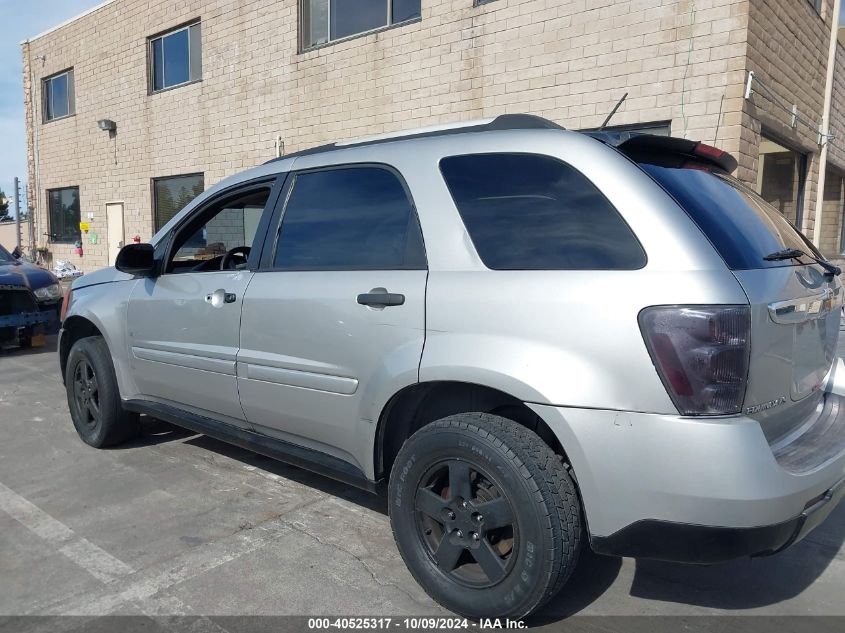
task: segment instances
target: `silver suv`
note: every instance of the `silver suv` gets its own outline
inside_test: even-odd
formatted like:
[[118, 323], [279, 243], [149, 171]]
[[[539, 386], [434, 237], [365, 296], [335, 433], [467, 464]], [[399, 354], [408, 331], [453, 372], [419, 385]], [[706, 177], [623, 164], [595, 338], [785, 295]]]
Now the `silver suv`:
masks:
[[582, 547], [604, 554], [704, 563], [776, 553], [805, 536], [829, 514], [845, 492], [845, 369], [835, 355], [843, 294], [837, 270], [769, 204], [730, 175], [737, 161], [716, 148], [682, 139], [607, 133], [574, 133], [537, 117], [513, 115], [466, 124], [339, 143], [284, 157], [220, 182], [187, 205], [147, 243], [125, 246], [114, 267], [83, 276], [66, 297], [59, 353], [73, 422], [84, 442], [101, 448], [136, 434], [142, 413], [377, 492], [385, 484], [396, 545], [415, 578], [442, 606], [470, 617], [525, 616], [553, 597], [570, 576]]

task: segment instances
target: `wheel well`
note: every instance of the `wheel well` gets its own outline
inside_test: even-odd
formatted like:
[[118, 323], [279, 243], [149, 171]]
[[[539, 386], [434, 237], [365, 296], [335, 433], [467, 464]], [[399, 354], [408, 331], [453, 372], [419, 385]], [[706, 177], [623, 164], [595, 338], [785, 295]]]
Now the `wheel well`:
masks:
[[521, 401], [505, 393], [489, 387], [469, 383], [451, 382], [422, 383], [405, 388], [394, 396], [385, 407], [380, 418], [376, 445], [375, 464], [377, 477], [388, 478], [395, 459], [403, 443], [416, 431], [431, 422], [453, 414], [472, 412], [491, 413], [511, 420], [532, 430], [559, 455], [566, 457], [562, 446], [554, 433], [542, 418]]
[[62, 325], [63, 333], [61, 339], [59, 352], [60, 358], [60, 364], [63, 380], [65, 376], [66, 365], [70, 350], [77, 341], [83, 338], [94, 336], [101, 336], [99, 329], [90, 321], [83, 317], [73, 316], [66, 319]]

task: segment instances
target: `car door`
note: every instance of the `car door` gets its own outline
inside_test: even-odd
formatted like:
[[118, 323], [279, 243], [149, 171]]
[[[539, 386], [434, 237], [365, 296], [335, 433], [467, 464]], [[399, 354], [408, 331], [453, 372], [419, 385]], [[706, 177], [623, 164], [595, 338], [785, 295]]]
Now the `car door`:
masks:
[[269, 217], [265, 218], [262, 230], [260, 221], [267, 207], [272, 207], [274, 179], [226, 191], [201, 206], [174, 230], [164, 251], [160, 275], [139, 281], [131, 293], [127, 310], [129, 354], [137, 387], [143, 397], [247, 428], [238, 396], [235, 367], [243, 298], [260, 255], [251, 251], [254, 244], [261, 246]]
[[378, 417], [378, 406], [397, 386], [416, 382], [424, 339], [424, 310], [427, 269], [421, 231], [412, 200], [399, 173], [383, 165], [366, 164], [317, 169], [292, 174], [280, 199], [285, 201], [277, 231], [269, 232], [260, 268], [248, 288], [244, 301], [238, 368], [238, 386], [245, 415], [257, 431], [341, 458], [362, 468], [372, 456], [372, 441]]

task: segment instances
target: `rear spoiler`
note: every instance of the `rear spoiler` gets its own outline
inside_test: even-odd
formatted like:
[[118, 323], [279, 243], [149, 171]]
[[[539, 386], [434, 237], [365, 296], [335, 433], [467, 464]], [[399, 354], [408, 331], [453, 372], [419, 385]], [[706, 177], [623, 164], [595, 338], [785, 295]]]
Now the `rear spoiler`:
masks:
[[737, 160], [729, 153], [707, 144], [680, 138], [627, 132], [613, 132], [593, 131], [586, 134], [606, 144], [614, 147], [634, 160], [645, 154], [666, 154], [717, 167], [729, 173], [735, 171], [738, 165]]

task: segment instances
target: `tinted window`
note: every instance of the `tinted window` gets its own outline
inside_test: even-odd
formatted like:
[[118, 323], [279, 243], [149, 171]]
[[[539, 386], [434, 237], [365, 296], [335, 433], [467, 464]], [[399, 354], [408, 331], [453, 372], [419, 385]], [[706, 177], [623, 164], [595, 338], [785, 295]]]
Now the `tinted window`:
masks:
[[74, 242], [81, 239], [81, 233], [79, 228], [80, 218], [79, 187], [68, 187], [59, 189], [52, 189], [47, 191], [48, 199], [48, 207], [50, 230], [50, 239], [54, 242]]
[[491, 269], [572, 270], [634, 270], [646, 265], [645, 254], [628, 226], [610, 203], [586, 177], [569, 165], [547, 156], [520, 154], [479, 154], [445, 158], [441, 162], [441, 171], [477, 251], [485, 265]]
[[819, 255], [814, 246], [776, 209], [763, 200], [759, 195], [727, 175], [706, 170], [641, 163], [642, 168], [667, 190], [687, 212], [715, 247], [731, 269], [737, 270], [784, 266], [799, 263], [793, 260], [768, 262], [763, 259], [766, 255], [788, 248], [794, 248]]
[[386, 169], [370, 167], [325, 170], [297, 175], [284, 213], [274, 264], [276, 268], [292, 270], [422, 269], [426, 267], [421, 235], [415, 211], [401, 183], [395, 174]]
[[204, 174], [189, 175], [159, 178], [153, 180], [153, 201], [156, 232], [160, 229], [183, 208], [204, 190]]
[[331, 0], [330, 14], [331, 18], [331, 39], [338, 39], [387, 25], [387, 6], [384, 0], [357, 0], [353, 3], [346, 0]]
[[335, 40], [420, 17], [421, 7], [421, 0], [300, 0], [301, 14], [301, 36], [303, 48], [309, 48]]

